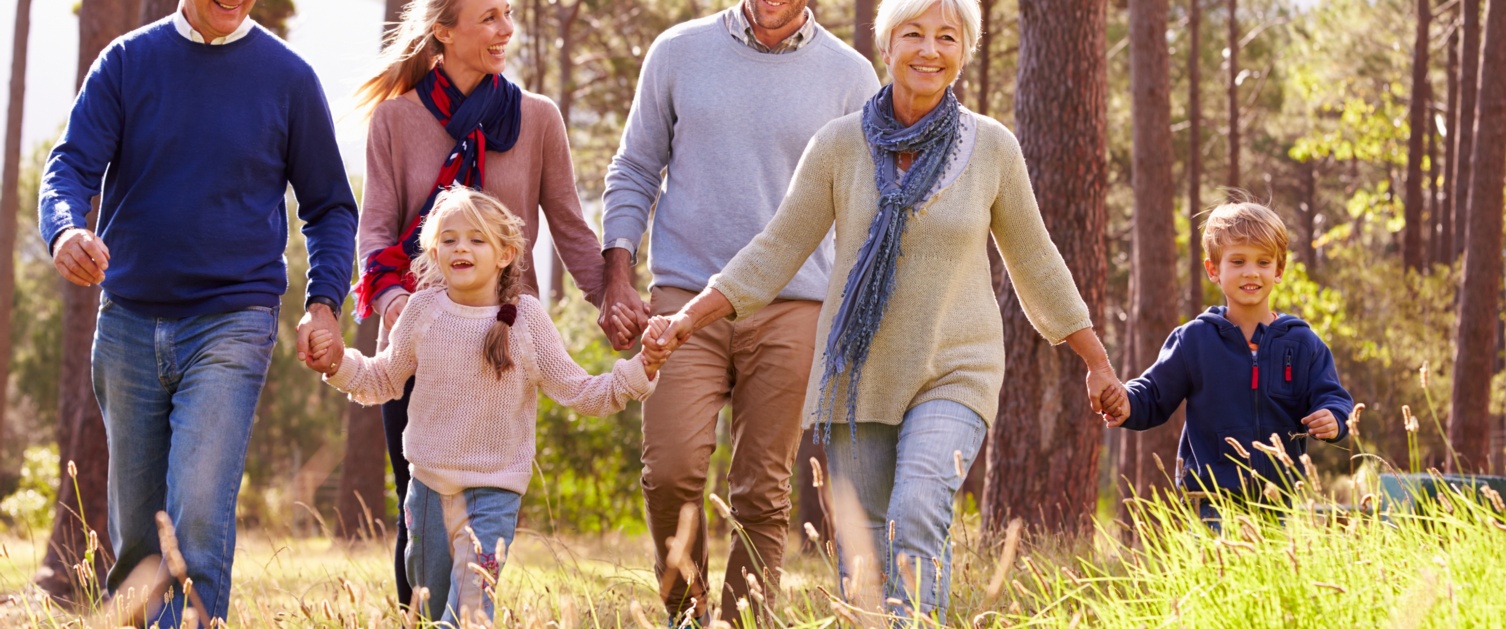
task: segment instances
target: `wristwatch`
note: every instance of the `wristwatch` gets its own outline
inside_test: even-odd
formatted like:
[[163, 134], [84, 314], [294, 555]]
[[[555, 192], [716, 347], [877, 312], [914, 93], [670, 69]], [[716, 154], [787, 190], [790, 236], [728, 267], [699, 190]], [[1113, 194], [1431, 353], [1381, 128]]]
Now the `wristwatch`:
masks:
[[305, 306], [306, 311], [312, 305], [316, 303], [326, 305], [337, 320], [341, 313], [341, 305], [331, 298], [323, 295], [311, 295], [306, 299]]

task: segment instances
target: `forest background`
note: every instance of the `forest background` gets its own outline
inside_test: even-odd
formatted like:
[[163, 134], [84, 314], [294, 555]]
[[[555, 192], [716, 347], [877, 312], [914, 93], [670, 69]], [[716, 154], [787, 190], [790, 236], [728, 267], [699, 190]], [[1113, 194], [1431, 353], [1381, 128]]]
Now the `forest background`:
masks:
[[[1090, 305], [1122, 378], [1146, 368], [1170, 329], [1221, 298], [1202, 275], [1194, 215], [1240, 189], [1277, 209], [1292, 232], [1292, 262], [1275, 296], [1276, 309], [1305, 317], [1333, 349], [1343, 383], [1368, 410], [1359, 438], [1344, 447], [1315, 446], [1313, 455], [1336, 501], [1353, 503], [1358, 451], [1443, 472], [1502, 472], [1506, 467], [1506, 322], [1501, 311], [1502, 129], [1506, 129], [1506, 99], [1487, 77], [1506, 76], [1506, 61], [1485, 33], [1506, 31], [1506, 0], [987, 0], [980, 50], [956, 86], [963, 104], [1014, 129], [1026, 148], [1043, 214]], [[77, 31], [78, 64], [39, 75], [22, 73], [28, 41], [55, 36], [18, 18], [6, 48], [13, 49], [0, 221], [0, 478], [0, 529], [51, 540], [46, 564], [65, 569], [82, 554], [78, 504], [91, 528], [103, 531], [103, 431], [89, 386], [87, 350], [98, 292], [62, 285], [36, 232], [36, 178], [57, 128], [22, 147], [21, 117], [60, 120], [56, 107], [22, 112], [26, 89], [76, 79], [110, 38], [171, 11], [172, 0], [84, 0], [71, 6]], [[964, 507], [994, 532], [1015, 516], [1038, 529], [1072, 534], [1114, 517], [1120, 497], [1158, 487], [1175, 458], [1176, 428], [1140, 433], [1102, 430], [1080, 399], [1081, 377], [1064, 350], [1046, 348], [1027, 328], [1001, 268], [995, 268], [1011, 363], [998, 421], [971, 476]], [[389, 523], [393, 514], [379, 416], [351, 404], [304, 369], [292, 354], [306, 258], [296, 229], [289, 241], [290, 286], [274, 365], [259, 410], [239, 507], [242, 526], [296, 536], [369, 536], [368, 512]], [[568, 122], [580, 195], [594, 213], [647, 46], [669, 25], [728, 6], [733, 0], [519, 0], [508, 74], [525, 87], [555, 99]], [[641, 533], [638, 408], [607, 418], [586, 418], [544, 400], [539, 419], [538, 474], [525, 502], [524, 524], [569, 534]], [[617, 359], [594, 325], [595, 314], [553, 264], [547, 298], [575, 358], [593, 372]], [[872, 58], [873, 0], [810, 0], [819, 22]], [[346, 49], [321, 73], [336, 110], [375, 52], [381, 19], [341, 21], [340, 28], [372, 28], [366, 53]], [[299, 44], [298, 20], [346, 3], [369, 15], [379, 2], [259, 0], [256, 19]], [[820, 521], [802, 452], [801, 505], [793, 526]], [[360, 134], [341, 138], [359, 192]], [[375, 330], [346, 319], [348, 337], [369, 349]], [[17, 17], [55, 8], [52, 1], [14, 0]], [[713, 478], [724, 479], [727, 454], [721, 449]], [[394, 20], [395, 1], [380, 8]]]

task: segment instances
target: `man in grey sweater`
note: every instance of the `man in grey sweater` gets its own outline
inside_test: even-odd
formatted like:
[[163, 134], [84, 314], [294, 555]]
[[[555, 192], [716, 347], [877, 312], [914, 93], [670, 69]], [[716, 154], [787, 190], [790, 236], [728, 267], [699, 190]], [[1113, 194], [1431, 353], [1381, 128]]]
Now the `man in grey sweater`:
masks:
[[[606, 176], [604, 232], [606, 272], [612, 280], [627, 276], [653, 211], [650, 268], [652, 274], [651, 303], [654, 314], [675, 313], [765, 227], [778, 207], [809, 138], [828, 121], [859, 110], [879, 86], [872, 64], [816, 23], [803, 0], [746, 0], [725, 11], [677, 25], [661, 35], [648, 51], [622, 141]], [[735, 527], [721, 601], [722, 619], [738, 622], [737, 601], [746, 598], [756, 614], [764, 613], [758, 599], [749, 595], [750, 579], [756, 579], [766, 605], [777, 592], [790, 510], [790, 477], [801, 434], [801, 409], [814, 351], [817, 316], [831, 270], [832, 248], [829, 236], [772, 304], [747, 320], [714, 322], [693, 336], [662, 369], [656, 394], [644, 403], [643, 487], [649, 527], [655, 543], [657, 576], [672, 568], [678, 572], [665, 596], [671, 620], [705, 624], [708, 619], [706, 527], [702, 503], [720, 410], [730, 402], [732, 447], [729, 500]], [[666, 565], [669, 539], [676, 531], [682, 506], [693, 504], [698, 524], [687, 552], [693, 575]]]

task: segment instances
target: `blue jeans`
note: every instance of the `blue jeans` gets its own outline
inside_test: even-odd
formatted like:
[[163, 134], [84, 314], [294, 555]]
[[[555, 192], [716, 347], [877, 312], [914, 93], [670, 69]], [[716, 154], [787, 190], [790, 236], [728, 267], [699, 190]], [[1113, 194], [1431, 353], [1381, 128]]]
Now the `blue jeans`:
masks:
[[[422, 611], [427, 618], [436, 618], [439, 602], [444, 600], [441, 622], [452, 627], [461, 626], [459, 620], [463, 615], [469, 622], [490, 626], [494, 614], [492, 585], [499, 574], [515, 535], [522, 495], [499, 488], [469, 488], [452, 495], [439, 494], [416, 478], [410, 478], [403, 513], [410, 533], [405, 558], [408, 580], [414, 588], [427, 587], [430, 593], [429, 602]], [[490, 574], [491, 584], [468, 567], [473, 563]], [[439, 543], [434, 537], [443, 535], [447, 543]], [[478, 619], [476, 614], [484, 614], [484, 619]]]
[[[891, 614], [908, 618], [912, 607], [927, 615], [934, 614], [945, 623], [950, 591], [951, 550], [949, 541], [954, 499], [964, 479], [958, 473], [954, 453], [961, 453], [963, 475], [969, 469], [986, 435], [986, 426], [980, 416], [965, 405], [949, 400], [933, 400], [918, 405], [906, 412], [900, 425], [857, 423], [856, 444], [845, 420], [834, 421], [828, 457], [838, 518], [853, 517], [840, 511], [844, 505], [859, 504], [862, 527], [884, 567], [884, 598], [900, 601], [900, 605], [887, 605]], [[850, 576], [854, 542], [844, 543], [838, 535], [839, 572], [845, 584]], [[892, 544], [888, 531], [892, 522]]]
[[[269, 307], [175, 319], [140, 316], [102, 296], [93, 348], [92, 379], [105, 424], [110, 458], [108, 486], [110, 538], [117, 561], [107, 576], [106, 588], [113, 593], [137, 565], [162, 553], [154, 514], [164, 510], [172, 520], [187, 573], [210, 618], [226, 618], [229, 605], [232, 566], [236, 537], [235, 510], [256, 406], [269, 368], [277, 332], [277, 312]], [[184, 604], [181, 585], [175, 583], [175, 597], [151, 621], [172, 628], [180, 621]]]

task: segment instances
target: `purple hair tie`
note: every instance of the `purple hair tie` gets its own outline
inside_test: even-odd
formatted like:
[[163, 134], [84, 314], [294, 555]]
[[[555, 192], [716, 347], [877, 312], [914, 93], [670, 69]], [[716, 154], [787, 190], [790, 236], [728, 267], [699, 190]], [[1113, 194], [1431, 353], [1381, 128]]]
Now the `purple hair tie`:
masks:
[[517, 306], [511, 303], [502, 305], [499, 309], [496, 320], [504, 323], [509, 326], [513, 325], [517, 316]]

